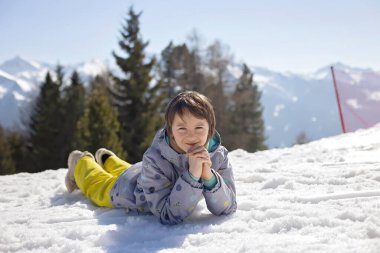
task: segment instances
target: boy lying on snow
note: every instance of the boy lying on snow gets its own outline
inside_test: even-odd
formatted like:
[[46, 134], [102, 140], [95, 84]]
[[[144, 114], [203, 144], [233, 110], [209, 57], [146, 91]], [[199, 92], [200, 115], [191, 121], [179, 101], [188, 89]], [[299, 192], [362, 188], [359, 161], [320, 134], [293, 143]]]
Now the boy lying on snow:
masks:
[[95, 158], [90, 152], [72, 151], [68, 159], [68, 170], [65, 180], [66, 186], [69, 192], [79, 188], [86, 197], [99, 206], [106, 207], [126, 208], [140, 212], [150, 212], [157, 216], [163, 224], [178, 224], [191, 214], [203, 195], [206, 201], [208, 210], [215, 215], [226, 215], [235, 211], [237, 207], [235, 187], [232, 168], [227, 156], [228, 152], [226, 148], [221, 145], [221, 139], [215, 128], [215, 116], [214, 111], [207, 97], [197, 92], [189, 91], [178, 94], [169, 104], [165, 114], [166, 127], [158, 131], [152, 143], [143, 156], [143, 161], [132, 165], [118, 158], [112, 151], [102, 148], [96, 151]]

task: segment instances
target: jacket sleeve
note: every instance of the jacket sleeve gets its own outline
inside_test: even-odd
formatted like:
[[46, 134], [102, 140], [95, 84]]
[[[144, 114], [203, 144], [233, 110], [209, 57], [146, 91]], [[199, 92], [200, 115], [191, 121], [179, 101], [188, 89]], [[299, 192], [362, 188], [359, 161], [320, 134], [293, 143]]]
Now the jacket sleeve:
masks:
[[187, 170], [184, 171], [174, 183], [166, 176], [164, 174], [160, 168], [160, 166], [173, 166], [168, 162], [162, 160], [159, 167], [154, 160], [149, 157], [144, 155], [143, 162], [141, 183], [149, 208], [154, 215], [159, 218], [162, 224], [177, 224], [183, 222], [183, 220], [191, 214], [202, 196], [203, 186], [201, 183], [193, 180]]
[[216, 215], [227, 215], [236, 211], [237, 206], [236, 197], [236, 192], [234, 178], [232, 168], [228, 158], [228, 152], [225, 148], [222, 152], [223, 152], [223, 160], [219, 169], [214, 167], [212, 170], [213, 173], [216, 177], [217, 183], [214, 188], [210, 190], [204, 188], [203, 194], [205, 198], [207, 206], [210, 212]]

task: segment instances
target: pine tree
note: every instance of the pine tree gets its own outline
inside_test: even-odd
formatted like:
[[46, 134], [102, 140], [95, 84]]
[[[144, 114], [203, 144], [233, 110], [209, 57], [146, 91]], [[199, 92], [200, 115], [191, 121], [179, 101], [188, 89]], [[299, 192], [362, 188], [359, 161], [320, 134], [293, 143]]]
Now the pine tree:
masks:
[[127, 55], [121, 57], [114, 52], [112, 52], [117, 64], [122, 71], [124, 77], [115, 77], [115, 82], [111, 90], [114, 105], [117, 107], [120, 122], [122, 127], [121, 136], [124, 148], [128, 154], [128, 161], [133, 163], [141, 160], [144, 152], [148, 148], [155, 133], [162, 125], [162, 117], [160, 107], [165, 94], [161, 90], [161, 81], [153, 85], [151, 71], [157, 61], [153, 58], [147, 61], [144, 51], [148, 43], [143, 42], [140, 33], [139, 20], [140, 14], [136, 14], [130, 7], [126, 24], [121, 32], [122, 39], [119, 42], [120, 49]]
[[228, 134], [228, 122], [229, 118], [227, 109], [229, 105], [228, 97], [225, 93], [227, 70], [228, 65], [232, 63], [232, 54], [229, 53], [227, 46], [223, 46], [221, 42], [217, 41], [211, 45], [205, 50], [206, 54], [202, 55], [199, 40], [199, 34], [193, 33], [191, 37], [191, 46], [184, 44], [175, 46], [172, 42], [161, 52], [160, 72], [164, 85], [171, 97], [184, 90], [193, 90], [198, 91], [209, 97], [213, 105], [216, 115], [217, 129], [223, 137], [223, 141], [229, 139], [224, 137]]
[[205, 90], [210, 84], [209, 80], [207, 80], [207, 76], [209, 76], [205, 73], [204, 64], [204, 58], [202, 54], [201, 43], [201, 35], [196, 31], [198, 30], [193, 30], [188, 37], [187, 45], [185, 49], [188, 51], [188, 56], [186, 56], [186, 67], [187, 85], [186, 90], [192, 90], [197, 91], [201, 93], [205, 93]]
[[0, 175], [3, 175], [12, 174], [16, 172], [16, 166], [14, 161], [12, 158], [12, 151], [7, 139], [7, 134], [5, 130], [0, 126]]
[[21, 172], [25, 172], [30, 166], [26, 158], [27, 150], [27, 136], [20, 130], [13, 130], [8, 132], [7, 140], [10, 146], [12, 155], [12, 160], [14, 161], [16, 169], [16, 173]]
[[228, 140], [229, 139], [224, 137], [227, 137], [228, 133], [227, 126], [228, 128], [228, 110], [227, 112], [228, 101], [227, 96], [224, 94], [223, 83], [219, 82], [212, 85], [208, 85], [204, 93], [210, 100], [215, 112], [216, 126], [217, 131], [218, 131], [223, 138], [223, 145], [227, 144], [226, 140]]
[[120, 125], [117, 118], [117, 113], [113, 110], [106, 88], [108, 80], [105, 76], [97, 76], [91, 84], [91, 91], [87, 99], [84, 113], [78, 121], [73, 145], [74, 145], [73, 149], [87, 150], [93, 153], [100, 147], [104, 147], [111, 150], [120, 157], [125, 159], [125, 153], [122, 148], [121, 141], [118, 136], [120, 129]]
[[162, 102], [162, 113], [164, 113], [166, 106], [170, 101], [173, 98], [179, 93], [185, 90], [195, 90], [190, 84], [190, 77], [193, 75], [190, 69], [191, 63], [191, 56], [186, 44], [175, 46], [171, 41], [168, 46], [161, 52], [161, 57], [160, 61], [158, 65], [158, 69], [159, 77], [162, 83], [162, 90], [166, 94], [165, 98]]
[[174, 54], [174, 46], [172, 42], [170, 42], [168, 46], [161, 52], [161, 58], [159, 66], [159, 71], [160, 77], [162, 81], [162, 89], [167, 91], [168, 98], [164, 100], [166, 105], [168, 101], [176, 95], [178, 90], [178, 86], [176, 76], [176, 70]]
[[74, 136], [79, 119], [83, 116], [85, 104], [85, 91], [84, 86], [82, 82], [78, 73], [74, 71], [71, 77], [71, 84], [63, 90], [63, 103], [62, 107], [64, 112], [65, 120], [62, 122], [64, 129], [62, 132], [63, 137], [65, 141], [62, 146], [62, 150], [61, 157], [67, 158], [71, 150], [75, 149], [73, 142], [74, 142]]
[[222, 45], [219, 41], [217, 41], [207, 48], [206, 60], [207, 66], [210, 73], [207, 77], [207, 85], [205, 91], [204, 90], [205, 95], [211, 99], [215, 112], [217, 127], [217, 129], [223, 138], [223, 144], [228, 146], [228, 133], [228, 123], [229, 118], [228, 109], [229, 103], [227, 95], [225, 94], [226, 78], [227, 69], [228, 65], [232, 63], [232, 57], [229, 53], [226, 47]]
[[258, 91], [258, 87], [253, 81], [253, 74], [245, 63], [243, 66], [243, 72], [236, 87], [235, 91], [232, 97], [232, 101], [233, 105], [231, 109], [230, 132], [230, 149], [242, 148], [250, 152], [266, 149], [264, 130], [264, 124], [262, 114], [263, 109], [260, 102], [261, 93]]
[[294, 145], [300, 145], [305, 144], [310, 142], [310, 141], [305, 132], [303, 131], [302, 131], [297, 135], [296, 140]]
[[62, 136], [62, 121], [63, 117], [61, 107], [61, 103], [60, 88], [63, 82], [63, 73], [62, 68], [58, 65], [56, 72], [57, 80], [53, 81], [49, 72], [46, 75], [45, 81], [41, 84], [40, 92], [36, 100], [29, 122], [29, 142], [28, 146], [29, 150], [27, 155], [30, 166], [29, 171], [32, 172], [37, 172], [49, 169], [57, 169], [61, 167], [65, 167], [66, 163], [61, 155], [61, 148], [64, 140]]

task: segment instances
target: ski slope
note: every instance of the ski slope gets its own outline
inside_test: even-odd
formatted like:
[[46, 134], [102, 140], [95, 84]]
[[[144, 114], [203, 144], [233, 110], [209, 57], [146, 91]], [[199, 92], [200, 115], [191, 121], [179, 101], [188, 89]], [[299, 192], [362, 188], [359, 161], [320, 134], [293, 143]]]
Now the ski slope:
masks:
[[182, 224], [174, 226], [162, 226], [154, 216], [128, 213], [121, 209], [98, 208], [92, 204], [78, 191], [70, 194], [65, 191], [64, 178], [67, 169], [51, 170], [35, 174], [22, 173], [14, 175], [0, 177], [0, 252], [192, 252], [374, 252], [380, 252], [380, 124], [372, 128], [330, 138], [291, 148], [270, 150], [252, 154], [240, 149], [230, 152], [231, 161], [234, 168], [237, 192], [238, 209], [235, 214], [225, 217], [216, 217], [209, 213], [203, 200], [188, 220]]

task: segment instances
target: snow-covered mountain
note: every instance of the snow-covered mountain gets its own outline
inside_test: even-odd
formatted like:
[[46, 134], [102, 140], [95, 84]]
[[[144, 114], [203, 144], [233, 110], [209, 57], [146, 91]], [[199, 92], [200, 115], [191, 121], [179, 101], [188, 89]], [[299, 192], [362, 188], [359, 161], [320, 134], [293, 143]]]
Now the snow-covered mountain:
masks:
[[[290, 146], [294, 144], [298, 135], [304, 132], [309, 140], [314, 140], [334, 135], [341, 133], [341, 129], [331, 74], [330, 67], [326, 66], [311, 74], [281, 73], [258, 67], [251, 67], [255, 75], [255, 80], [262, 92], [262, 102], [264, 109], [264, 118], [266, 130], [267, 144], [270, 148]], [[27, 112], [28, 106], [36, 94], [39, 85], [43, 80], [47, 71], [54, 71], [55, 65], [34, 62], [20, 57], [16, 57], [0, 65], [0, 119], [1, 125], [9, 127], [20, 124], [20, 120]], [[335, 68], [345, 72], [351, 80], [365, 79], [371, 82], [380, 84], [380, 73], [369, 69], [355, 68], [339, 63], [333, 64]], [[64, 71], [70, 75], [75, 68], [84, 80], [93, 77], [107, 68], [102, 61], [92, 61], [87, 63], [65, 66]], [[231, 84], [235, 82], [241, 73], [240, 65], [230, 66], [227, 78]], [[226, 87], [231, 91], [234, 87]]]
[[[254, 74], [254, 79], [262, 92], [262, 96], [261, 101], [264, 108], [264, 118], [266, 130], [267, 141], [268, 147], [284, 147], [293, 145], [297, 137], [302, 133], [306, 134], [306, 138], [310, 140], [315, 140], [325, 137], [336, 135], [342, 132], [337, 103], [330, 66], [326, 66], [321, 68], [313, 73], [307, 74], [281, 73], [258, 67], [252, 67]], [[349, 82], [363, 89], [365, 84], [372, 85], [372, 93], [375, 85], [378, 92], [371, 94], [366, 94], [368, 98], [364, 98], [369, 100], [371, 96], [380, 96], [380, 72], [369, 69], [364, 69], [352, 67], [340, 63], [336, 63], [331, 65], [341, 73], [344, 73], [345, 82]], [[238, 77], [241, 72], [237, 66], [229, 70], [234, 76]], [[372, 121], [380, 122], [380, 118]], [[371, 108], [372, 112], [376, 109]], [[360, 84], [357, 80], [361, 80]], [[380, 102], [376, 103], [380, 106]], [[374, 106], [374, 102], [370, 105]]]
[[289, 146], [295, 143], [297, 136], [304, 132], [309, 139], [314, 140], [341, 133], [341, 128], [339, 120], [338, 111], [330, 70], [320, 70], [315, 73], [309, 75], [305, 75], [286, 73], [278, 73], [259, 68], [254, 69], [255, 79], [262, 91], [262, 103], [264, 107], [264, 119], [266, 128], [267, 142], [270, 147], [280, 147]]
[[[40, 84], [42, 83], [48, 70], [53, 76], [56, 65], [40, 63], [22, 58], [18, 56], [6, 61], [0, 65], [0, 125], [7, 127], [21, 127], [21, 123], [28, 115], [31, 103], [38, 93]], [[93, 78], [98, 74], [107, 70], [106, 64], [98, 60], [94, 60], [89, 62], [81, 63], [64, 67], [66, 82], [69, 80], [71, 73], [75, 70], [79, 73], [83, 81], [87, 82], [89, 78]]]
[[79, 191], [68, 193], [63, 180], [68, 169], [50, 170], [35, 174], [23, 173], [0, 177], [0, 229], [0, 252], [121, 252], [195, 252], [199, 253], [214, 252], [234, 253], [239, 252], [278, 252], [301, 253], [307, 252], [372, 253], [379, 252], [380, 246], [380, 124], [372, 128], [325, 139], [290, 148], [274, 149], [252, 154], [241, 150], [232, 151], [229, 156], [233, 168], [237, 195], [237, 211], [233, 215], [217, 217], [210, 214], [203, 199], [184, 223], [174, 226], [161, 225], [153, 215], [143, 215], [132, 212], [126, 213], [124, 209], [99, 208], [93, 204]]

